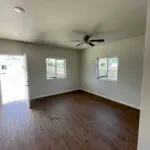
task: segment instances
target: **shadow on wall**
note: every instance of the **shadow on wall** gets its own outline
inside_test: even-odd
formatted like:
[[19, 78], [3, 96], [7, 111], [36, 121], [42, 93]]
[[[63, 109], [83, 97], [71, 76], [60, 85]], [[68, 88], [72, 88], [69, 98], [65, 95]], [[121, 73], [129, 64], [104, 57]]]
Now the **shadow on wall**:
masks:
[[[83, 36], [88, 35], [92, 36], [94, 39], [94, 37], [101, 38], [105, 38], [106, 43], [107, 41], [107, 36], [113, 34], [115, 34], [121, 29], [117, 28], [111, 29], [107, 27], [105, 27], [105, 25], [100, 23], [96, 23], [92, 26], [94, 27], [89, 27], [84, 24], [82, 25], [77, 25], [77, 28], [70, 28], [70, 31], [68, 31], [66, 30], [67, 33], [64, 34], [69, 37], [67, 42], [71, 41], [71, 39], [76, 40], [82, 40]], [[43, 44], [52, 45], [50, 46], [58, 47], [62, 48], [63, 47], [65, 48], [70, 45], [69, 44], [65, 46], [65, 41], [64, 44], [60, 44], [54, 41], [55, 42], [50, 42], [52, 41], [48, 39], [50, 39], [50, 35], [55, 35], [54, 32], [50, 31], [44, 31], [42, 32], [37, 32], [39, 33], [35, 34], [35, 38], [34, 42], [36, 43]], [[74, 49], [78, 48], [76, 47], [72, 48]], [[56, 32], [57, 32], [59, 33], [60, 32], [56, 30]], [[52, 36], [51, 37], [52, 39]]]
[[100, 24], [102, 23], [96, 23], [98, 24], [93, 24], [95, 25], [91, 28], [92, 27], [85, 29], [86, 27], [86, 25], [78, 26], [78, 28], [73, 30], [73, 33], [77, 35], [84, 35], [82, 36], [86, 35], [89, 35], [93, 37], [99, 37], [104, 38], [105, 36], [105, 34], [109, 34], [116, 33], [119, 29], [120, 28], [111, 29], [111, 30], [106, 27], [107, 26]]
[[63, 44], [55, 43], [57, 42], [52, 42], [47, 39], [49, 39], [49, 35], [54, 33], [50, 33], [49, 31], [47, 32], [39, 32], [39, 33], [35, 35], [35, 38], [34, 43], [38, 44], [42, 44], [50, 46], [54, 48], [58, 48], [62, 49], [62, 48], [70, 50], [70, 49], [75, 50], [76, 50], [76, 46], [75, 48], [71, 47], [70, 48], [68, 44], [68, 48], [66, 44], [66, 47], [64, 43], [64, 46]]

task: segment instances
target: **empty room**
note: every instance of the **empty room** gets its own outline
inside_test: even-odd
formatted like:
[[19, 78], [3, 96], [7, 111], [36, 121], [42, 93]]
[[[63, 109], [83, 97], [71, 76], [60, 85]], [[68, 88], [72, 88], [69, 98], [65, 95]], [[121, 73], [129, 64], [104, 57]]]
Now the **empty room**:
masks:
[[0, 3], [0, 150], [150, 150], [150, 91], [150, 0], [47, 0], [1, 0]]

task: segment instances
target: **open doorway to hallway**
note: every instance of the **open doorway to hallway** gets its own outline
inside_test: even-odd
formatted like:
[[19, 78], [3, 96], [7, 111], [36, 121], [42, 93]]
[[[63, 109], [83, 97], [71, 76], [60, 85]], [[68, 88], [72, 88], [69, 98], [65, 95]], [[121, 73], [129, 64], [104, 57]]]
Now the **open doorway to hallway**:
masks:
[[24, 55], [0, 55], [0, 92], [1, 104], [3, 105], [11, 103], [20, 102], [25, 101], [23, 102], [27, 102], [28, 98], [28, 94], [27, 77], [26, 60], [26, 56]]

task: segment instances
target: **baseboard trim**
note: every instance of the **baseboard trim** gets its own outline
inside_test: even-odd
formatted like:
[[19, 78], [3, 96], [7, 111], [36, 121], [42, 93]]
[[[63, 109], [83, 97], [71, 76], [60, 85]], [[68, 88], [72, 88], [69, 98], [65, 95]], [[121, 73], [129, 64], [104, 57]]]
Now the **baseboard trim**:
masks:
[[83, 92], [91, 94], [97, 96], [101, 98], [103, 98], [110, 102], [115, 103], [119, 105], [126, 106], [124, 107], [129, 107], [136, 110], [140, 111], [140, 108], [133, 105], [118, 101], [118, 100], [105, 96], [91, 91], [89, 90], [84, 89], [80, 88], [78, 89], [76, 89], [63, 92], [55, 93], [53, 93], [49, 95], [42, 95], [41, 97], [37, 97], [30, 100], [30, 109], [32, 106], [32, 102], [36, 101], [41, 100], [47, 99], [54, 96], [58, 96], [71, 93], [80, 91], [80, 92], [84, 91]]
[[48, 98], [54, 96], [63, 95], [64, 94], [68, 94], [73, 92], [80, 91], [80, 89], [72, 89], [74, 90], [69, 90], [64, 92], [52, 93], [48, 95], [42, 95], [39, 97], [32, 98], [30, 101], [40, 100], [43, 99]]
[[133, 109], [135, 109], [139, 111], [140, 111], [140, 108], [136, 106], [122, 102], [119, 101], [115, 99], [102, 95], [88, 90], [84, 89], [80, 89], [80, 91], [83, 91], [96, 96], [103, 98], [105, 98], [105, 99], [114, 103], [117, 103], [124, 106], [129, 107]]

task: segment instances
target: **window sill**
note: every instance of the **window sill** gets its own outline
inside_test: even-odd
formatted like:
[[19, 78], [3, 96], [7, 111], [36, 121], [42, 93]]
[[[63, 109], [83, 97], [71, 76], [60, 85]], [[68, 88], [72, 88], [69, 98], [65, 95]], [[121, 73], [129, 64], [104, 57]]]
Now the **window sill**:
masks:
[[102, 81], [107, 81], [114, 82], [118, 82], [118, 80], [108, 79], [103, 78], [99, 77], [98, 77], [95, 79]]
[[48, 77], [47, 80], [57, 80], [62, 79], [66, 79], [66, 77]]

